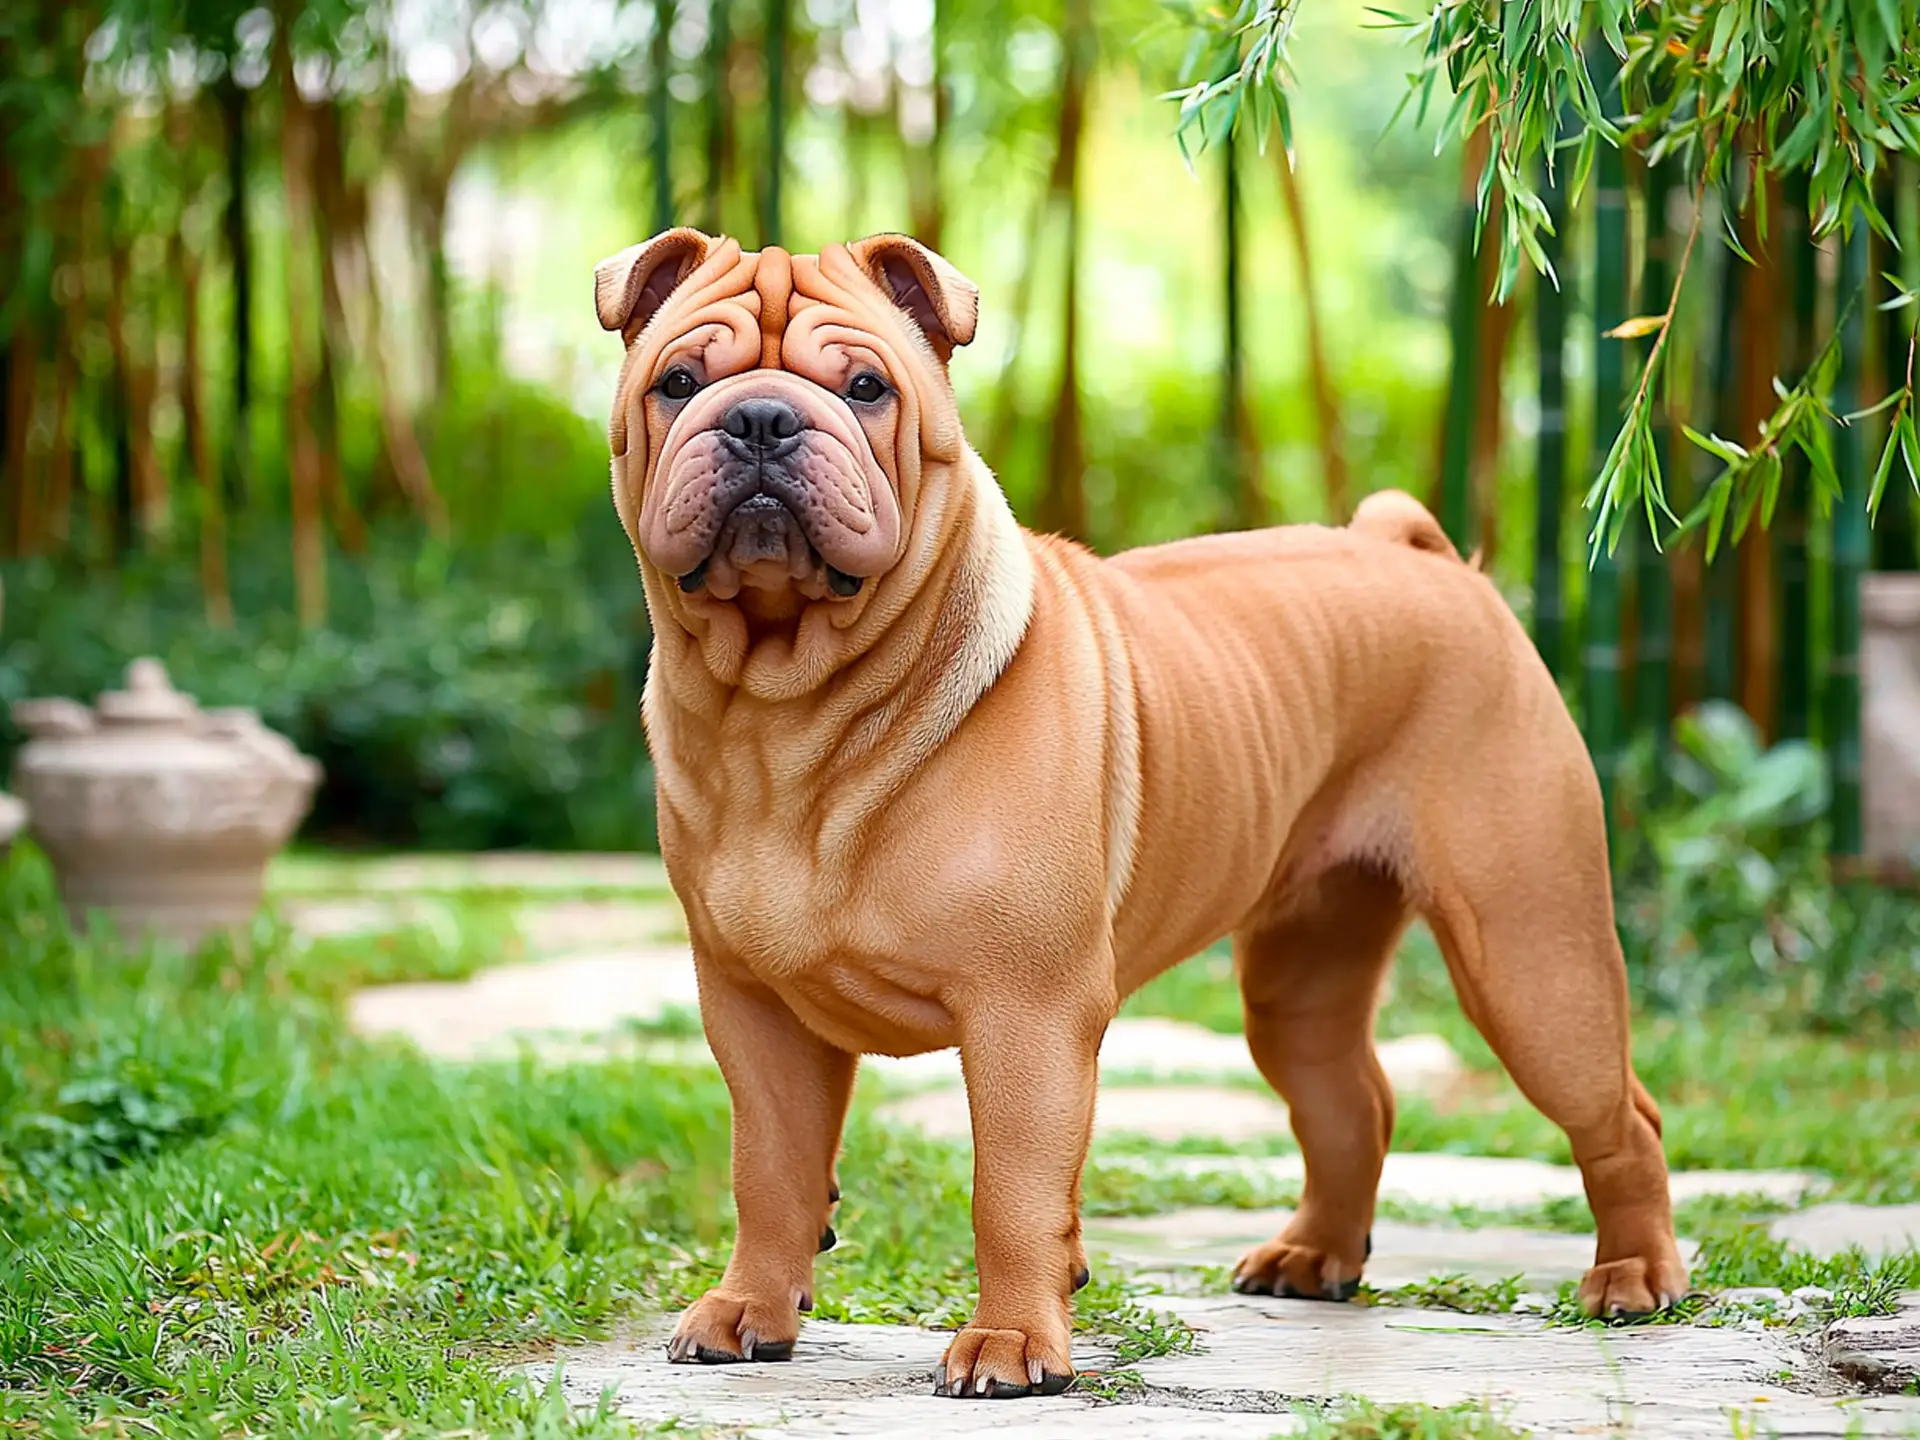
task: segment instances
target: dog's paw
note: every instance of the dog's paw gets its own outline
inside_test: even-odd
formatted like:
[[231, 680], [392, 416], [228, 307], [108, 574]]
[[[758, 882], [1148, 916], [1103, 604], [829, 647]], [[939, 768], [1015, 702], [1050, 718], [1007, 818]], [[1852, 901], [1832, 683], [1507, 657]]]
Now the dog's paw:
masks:
[[1658, 1257], [1634, 1257], [1595, 1265], [1581, 1280], [1576, 1295], [1586, 1315], [1611, 1319], [1627, 1319], [1645, 1316], [1675, 1304], [1688, 1293], [1688, 1274], [1677, 1253]]
[[1322, 1249], [1275, 1239], [1256, 1247], [1239, 1261], [1232, 1275], [1232, 1288], [1239, 1293], [1331, 1301], [1349, 1301], [1358, 1291], [1361, 1267]]
[[1057, 1341], [1043, 1340], [1039, 1335], [1020, 1330], [988, 1329], [970, 1325], [958, 1331], [943, 1357], [933, 1394], [948, 1398], [1010, 1399], [1034, 1395], [1058, 1395], [1067, 1389], [1074, 1377], [1065, 1330]]
[[781, 1305], [716, 1289], [705, 1294], [683, 1314], [666, 1349], [670, 1363], [724, 1364], [751, 1361], [784, 1361], [790, 1358], [799, 1328], [799, 1311], [811, 1308], [811, 1297], [801, 1292]]

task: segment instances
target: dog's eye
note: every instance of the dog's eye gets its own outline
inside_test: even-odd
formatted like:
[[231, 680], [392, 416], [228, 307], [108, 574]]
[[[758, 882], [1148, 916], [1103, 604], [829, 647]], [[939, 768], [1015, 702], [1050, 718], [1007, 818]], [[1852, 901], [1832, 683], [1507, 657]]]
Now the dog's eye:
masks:
[[883, 398], [889, 392], [886, 383], [875, 373], [868, 371], [855, 376], [847, 391], [847, 399], [857, 403], [870, 404]]
[[694, 375], [686, 368], [677, 366], [668, 371], [658, 383], [657, 389], [664, 398], [674, 401], [682, 401], [691, 397], [699, 387]]

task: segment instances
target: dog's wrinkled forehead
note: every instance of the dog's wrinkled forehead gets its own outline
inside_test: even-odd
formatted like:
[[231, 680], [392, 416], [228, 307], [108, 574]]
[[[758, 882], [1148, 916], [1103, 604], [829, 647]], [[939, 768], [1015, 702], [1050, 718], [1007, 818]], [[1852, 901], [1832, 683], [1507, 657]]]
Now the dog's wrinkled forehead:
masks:
[[[645, 340], [647, 348], [694, 325], [718, 319], [739, 326], [748, 315], [760, 333], [760, 365], [780, 366], [782, 341], [795, 313], [816, 302], [849, 311], [862, 322], [905, 331], [942, 368], [955, 347], [972, 340], [977, 312], [977, 289], [941, 257], [905, 236], [879, 234], [846, 246], [827, 246], [817, 255], [792, 255], [776, 247], [745, 253], [734, 240], [684, 228], [667, 231], [602, 262], [595, 271], [596, 309], [603, 328], [620, 331], [631, 352]], [[716, 308], [735, 312], [725, 316], [709, 313]]]

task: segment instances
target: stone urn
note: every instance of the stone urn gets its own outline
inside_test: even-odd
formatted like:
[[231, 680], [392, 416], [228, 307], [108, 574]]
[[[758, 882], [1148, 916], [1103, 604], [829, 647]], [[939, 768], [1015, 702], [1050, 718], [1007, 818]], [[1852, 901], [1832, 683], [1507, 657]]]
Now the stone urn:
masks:
[[1868, 863], [1883, 873], [1912, 875], [1920, 865], [1920, 573], [1871, 573], [1862, 578], [1861, 603], [1863, 851]]
[[64, 698], [17, 702], [12, 716], [30, 740], [16, 758], [13, 781], [30, 812], [30, 831], [51, 859], [64, 902], [77, 924], [94, 908], [108, 912], [125, 935], [147, 932], [193, 945], [212, 931], [247, 923], [262, 901], [266, 863], [281, 849], [308, 810], [321, 768], [246, 709], [202, 710], [191, 698], [174, 690], [160, 661], [144, 657], [129, 665], [124, 689], [102, 694], [93, 709]]
[[26, 813], [24, 805], [17, 798], [0, 791], [0, 860], [4, 860], [11, 847], [12, 841], [25, 825]]

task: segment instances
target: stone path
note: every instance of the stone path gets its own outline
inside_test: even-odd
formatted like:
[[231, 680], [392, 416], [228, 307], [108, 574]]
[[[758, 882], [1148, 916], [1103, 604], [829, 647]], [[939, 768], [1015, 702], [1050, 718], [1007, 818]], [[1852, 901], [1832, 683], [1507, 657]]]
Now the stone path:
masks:
[[[1653, 1440], [1736, 1436], [1735, 1416], [1753, 1426], [1743, 1433], [1798, 1437], [1909, 1436], [1920, 1432], [1920, 1400], [1899, 1396], [1835, 1397], [1812, 1392], [1830, 1384], [1820, 1361], [1791, 1339], [1759, 1328], [1649, 1327], [1613, 1330], [1550, 1328], [1536, 1319], [1237, 1297], [1161, 1298], [1153, 1303], [1195, 1328], [1201, 1352], [1139, 1362], [1127, 1404], [1107, 1404], [1076, 1394], [1004, 1405], [936, 1400], [928, 1392], [946, 1337], [905, 1327], [806, 1323], [793, 1359], [783, 1365], [670, 1366], [663, 1357], [664, 1326], [609, 1344], [572, 1348], [527, 1370], [540, 1383], [561, 1368], [563, 1389], [576, 1404], [591, 1405], [608, 1393], [620, 1412], [638, 1421], [724, 1425], [755, 1437], [1025, 1437], [1071, 1440], [1134, 1436], [1257, 1439], [1296, 1431], [1295, 1405], [1357, 1394], [1382, 1402], [1485, 1403], [1541, 1436], [1638, 1436]], [[1109, 1362], [1102, 1348], [1077, 1348], [1076, 1367], [1098, 1371]]]
[[[1198, 1351], [1140, 1363], [1124, 1404], [1080, 1394], [992, 1406], [933, 1399], [930, 1378], [948, 1337], [912, 1328], [808, 1322], [791, 1363], [711, 1368], [666, 1365], [664, 1321], [615, 1342], [566, 1350], [527, 1369], [542, 1380], [560, 1368], [565, 1392], [584, 1405], [611, 1391], [621, 1412], [643, 1422], [680, 1421], [763, 1437], [997, 1437], [1006, 1440], [1276, 1436], [1299, 1429], [1294, 1405], [1358, 1393], [1383, 1402], [1484, 1400], [1542, 1436], [1920, 1436], [1920, 1398], [1846, 1398], [1847, 1388], [1896, 1389], [1920, 1358], [1920, 1301], [1897, 1317], [1786, 1332], [1742, 1311], [1727, 1325], [1555, 1330], [1530, 1314], [1476, 1316], [1394, 1307], [1332, 1306], [1208, 1293], [1201, 1267], [1225, 1266], [1284, 1224], [1287, 1212], [1198, 1209], [1136, 1219], [1089, 1220], [1085, 1235], [1096, 1264], [1120, 1265], [1168, 1291], [1149, 1299], [1196, 1330]], [[356, 861], [291, 857], [273, 872], [275, 902], [304, 934], [347, 935], [411, 924], [510, 924], [530, 958], [453, 982], [365, 990], [351, 1003], [354, 1026], [456, 1062], [533, 1044], [548, 1053], [579, 1057], [642, 1044], [659, 1061], [712, 1064], [703, 1042], [672, 1021], [698, 1004], [683, 928], [656, 861], [620, 856], [547, 857], [517, 855]], [[1096, 1134], [1103, 1164], [1196, 1173], [1228, 1171], [1283, 1185], [1301, 1178], [1300, 1157], [1287, 1151], [1287, 1110], [1259, 1081], [1241, 1039], [1168, 1019], [1123, 1019], [1107, 1035]], [[1451, 1273], [1490, 1283], [1513, 1275], [1542, 1299], [1591, 1263], [1593, 1238], [1504, 1227], [1470, 1229], [1379, 1220], [1368, 1281], [1383, 1290]], [[1583, 1195], [1572, 1167], [1477, 1156], [1392, 1153], [1382, 1194], [1432, 1208], [1506, 1209]], [[964, 1142], [969, 1128], [956, 1054], [866, 1062], [862, 1084], [878, 1087], [882, 1119]], [[1920, 1208], [1817, 1204], [1773, 1221], [1781, 1238], [1823, 1255], [1856, 1244], [1877, 1254], [1920, 1244]], [[1450, 1098], [1466, 1070], [1440, 1036], [1409, 1036], [1380, 1047], [1397, 1092]], [[1793, 1205], [1808, 1196], [1809, 1176], [1779, 1172], [1676, 1172], [1674, 1196], [1758, 1194]], [[1278, 1153], [1169, 1154], [1148, 1144], [1198, 1139]], [[1110, 1369], [1111, 1353], [1094, 1343], [1075, 1354], [1083, 1371]]]

